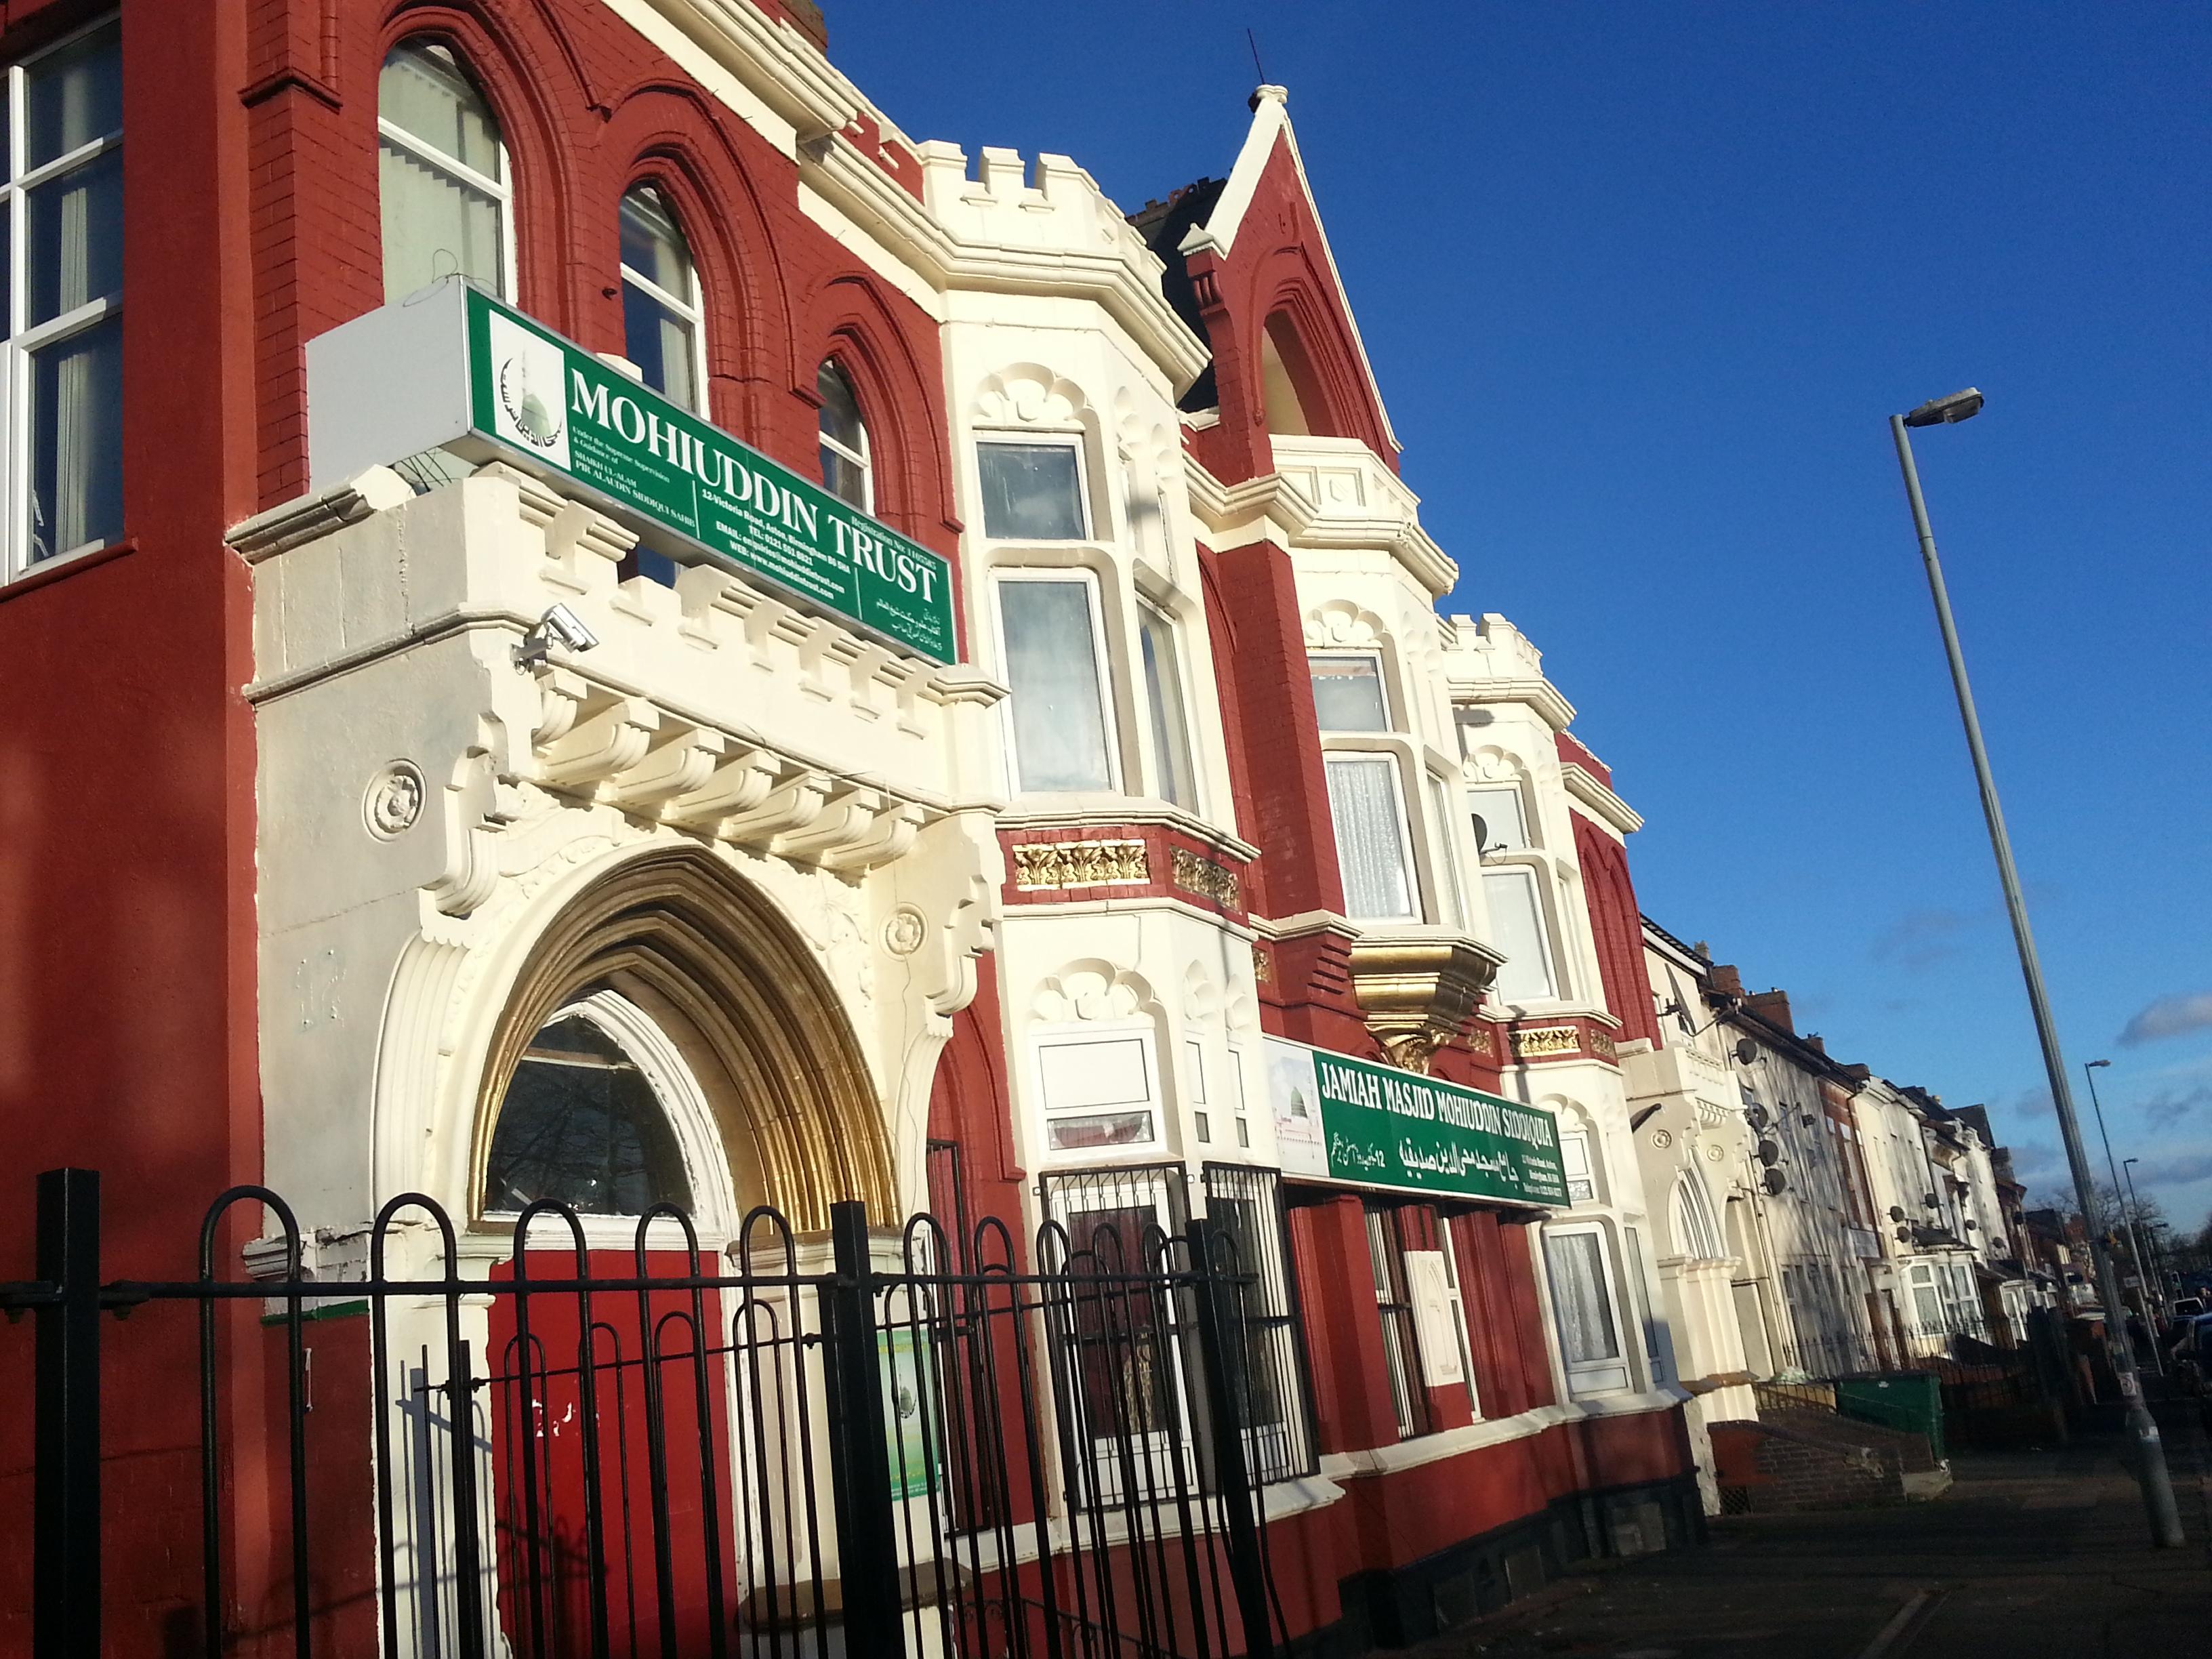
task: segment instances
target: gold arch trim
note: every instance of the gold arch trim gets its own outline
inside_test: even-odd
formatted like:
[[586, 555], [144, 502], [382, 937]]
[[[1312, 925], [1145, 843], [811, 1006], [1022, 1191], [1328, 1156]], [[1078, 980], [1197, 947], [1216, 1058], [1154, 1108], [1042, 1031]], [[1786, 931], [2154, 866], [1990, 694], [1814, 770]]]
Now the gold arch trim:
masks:
[[574, 899], [543, 933], [518, 977], [493, 1039], [479, 1090], [471, 1159], [471, 1203], [480, 1213], [493, 1127], [513, 1071], [537, 1031], [565, 1004], [602, 988], [624, 994], [654, 1018], [689, 1063], [714, 1117], [739, 1208], [771, 1202], [801, 1231], [827, 1228], [831, 1202], [860, 1198], [879, 1217], [894, 1212], [893, 1157], [875, 1091], [836, 993], [810, 951], [764, 894], [708, 853], [675, 848], [645, 855], [615, 872]]

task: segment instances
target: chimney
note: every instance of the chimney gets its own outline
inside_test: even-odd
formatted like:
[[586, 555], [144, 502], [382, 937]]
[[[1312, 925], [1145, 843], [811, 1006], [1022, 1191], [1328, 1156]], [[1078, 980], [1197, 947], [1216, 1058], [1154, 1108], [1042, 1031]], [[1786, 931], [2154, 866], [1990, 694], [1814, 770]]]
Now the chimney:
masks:
[[1825, 1056], [1826, 1053], [1824, 1038], [1819, 1033], [1809, 1033], [1805, 1036], [1804, 1040], [1808, 1045]]
[[1751, 995], [1745, 1000], [1750, 1010], [1771, 1024], [1795, 1036], [1795, 1029], [1786, 993], [1778, 988]]
[[1732, 997], [1741, 997], [1743, 993], [1740, 973], [1733, 964], [1716, 964], [1710, 970], [1711, 987], [1715, 993]]

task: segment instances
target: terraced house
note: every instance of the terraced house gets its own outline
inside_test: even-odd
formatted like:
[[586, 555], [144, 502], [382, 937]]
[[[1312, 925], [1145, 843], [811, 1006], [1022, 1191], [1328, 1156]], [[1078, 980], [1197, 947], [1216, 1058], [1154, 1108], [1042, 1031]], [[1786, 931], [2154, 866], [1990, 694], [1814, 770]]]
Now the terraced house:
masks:
[[[1890, 1283], [1793, 1270], [1893, 1258], [1900, 1309], [1928, 1264], [1969, 1294], [1973, 1242], [1884, 1245], [1844, 1079], [1780, 1018], [1743, 1030], [1818, 1085], [1790, 1106], [1834, 1238], [1775, 1250], [1751, 1069], [1711, 1028], [1711, 963], [1642, 921], [1624, 846], [1640, 822], [1513, 623], [1437, 610], [1484, 578], [1429, 535], [1306, 175], [1283, 88], [1258, 88], [1243, 146], [1130, 213], [1069, 158], [914, 140], [837, 70], [801, 0], [14, 1], [0, 35], [12, 125], [0, 659], [17, 715], [0, 750], [0, 1132], [15, 1194], [0, 1279], [44, 1285], [0, 1355], [16, 1395], [0, 1502], [37, 1526], [0, 1606], [9, 1643], [340, 1653], [1352, 1652], [1419, 1639], [1528, 1590], [1572, 1559], [1692, 1542], [1710, 1420], [1741, 1417], [1790, 1341]], [[1931, 1129], [1943, 1216], [1965, 1216], [1980, 1134]], [[77, 810], [87, 764], [130, 783], [131, 813]]]

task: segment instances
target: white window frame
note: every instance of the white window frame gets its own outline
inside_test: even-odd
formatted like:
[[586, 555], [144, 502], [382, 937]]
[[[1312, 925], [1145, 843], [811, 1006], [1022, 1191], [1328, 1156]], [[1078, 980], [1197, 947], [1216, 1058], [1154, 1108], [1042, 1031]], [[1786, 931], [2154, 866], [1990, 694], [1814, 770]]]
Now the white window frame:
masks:
[[[676, 295], [623, 261], [619, 264], [619, 279], [676, 313], [690, 325], [693, 386], [697, 389], [698, 406], [687, 406], [693, 414], [706, 419], [708, 387], [706, 323], [702, 296], [696, 293], [688, 300]], [[665, 190], [650, 179], [635, 180], [623, 194], [622, 203], [641, 191], [650, 191], [681, 241], [695, 290], [701, 287], [696, 258], [690, 236], [678, 216]], [[621, 204], [617, 204], [618, 228]]]
[[[1060, 429], [994, 428], [976, 431], [972, 439], [976, 495], [975, 529], [981, 538], [998, 546], [1060, 548], [1094, 544], [1097, 540], [1084, 434]], [[1026, 447], [1065, 447], [1073, 451], [1075, 458], [1075, 489], [1081, 532], [1073, 538], [1039, 539], [991, 536], [988, 531], [981, 469], [981, 448], [993, 444]]]
[[[490, 110], [499, 132], [497, 140], [502, 178], [489, 178], [428, 143], [378, 112], [379, 137], [409, 153], [427, 166], [495, 199], [499, 216], [501, 253], [501, 291], [497, 297], [512, 305], [517, 299], [519, 283], [512, 177], [514, 170], [512, 152], [504, 137], [507, 124], [460, 52], [422, 35], [411, 35], [397, 41], [385, 57], [416, 44], [441, 46], [451, 55], [456, 68]], [[380, 231], [383, 203], [379, 191]]]
[[[1096, 1164], [1114, 1164], [1168, 1155], [1171, 1142], [1166, 1121], [1167, 1109], [1156, 1026], [1148, 1019], [1091, 1022], [1044, 1027], [1033, 1034], [1029, 1045], [1029, 1065], [1036, 1093], [1038, 1167], [1068, 1168]], [[1140, 1043], [1148, 1094], [1143, 1103], [1054, 1109], [1049, 1101], [1044, 1057], [1048, 1050], [1133, 1040]], [[1153, 1132], [1150, 1139], [1085, 1149], [1064, 1149], [1053, 1146], [1051, 1129], [1055, 1120], [1089, 1117], [1139, 1110], [1151, 1114]]]
[[[1484, 906], [1486, 915], [1491, 909], [1487, 884], [1492, 877], [1517, 873], [1527, 880], [1534, 903], [1534, 914], [1546, 976], [1551, 988], [1543, 995], [1523, 1000], [1526, 1004], [1569, 1000], [1568, 983], [1552, 908], [1547, 901], [1552, 884], [1551, 872], [1540, 857], [1506, 859], [1484, 865], [1480, 878], [1485, 884]], [[1493, 985], [1489, 995], [1495, 1001], [1504, 1005], [1510, 1001], [1503, 990]], [[1496, 930], [1494, 915], [1492, 918], [1493, 942]]]
[[[123, 300], [106, 295], [29, 329], [17, 326], [29, 304], [27, 198], [37, 186], [120, 148], [128, 128], [128, 92], [125, 88], [125, 125], [25, 173], [28, 70], [40, 60], [66, 50], [94, 33], [117, 24], [119, 13], [111, 12], [5, 66], [8, 115], [6, 177], [0, 180], [0, 211], [6, 214], [9, 304], [4, 345], [0, 345], [0, 404], [9, 427], [7, 441], [0, 447], [0, 505], [7, 521], [0, 529], [0, 585], [59, 567], [113, 544], [95, 539], [32, 562], [30, 521], [33, 441], [31, 409], [32, 361], [40, 349], [121, 316]], [[128, 255], [127, 222], [125, 229], [125, 258]]]
[[[857, 450], [836, 438], [823, 428], [817, 416], [817, 445], [829, 449], [859, 469], [863, 484], [862, 511], [872, 514], [874, 508], [873, 482], [871, 441], [864, 413], [860, 422], [860, 444]], [[834, 351], [817, 366], [817, 380], [822, 366], [832, 367], [854, 392], [854, 408], [859, 409], [858, 387], [854, 379]]]
[[[1374, 728], [1354, 728], [1318, 727], [1325, 738], [1336, 736], [1371, 737], [1401, 733], [1397, 709], [1391, 691], [1383, 651], [1376, 647], [1352, 647], [1342, 648], [1309, 648], [1304, 654], [1310, 666], [1309, 695], [1311, 698], [1311, 663], [1317, 659], [1364, 659], [1374, 664], [1376, 687], [1382, 712], [1382, 726]], [[1317, 724], [1319, 720], [1318, 700], [1314, 701]]]
[[1470, 1408], [1475, 1421], [1482, 1420], [1483, 1413], [1479, 1382], [1472, 1349], [1472, 1334], [1465, 1304], [1456, 1231], [1457, 1217], [1439, 1212], [1438, 1224], [1449, 1304]]
[[[1181, 744], [1190, 799], [1178, 804], [1167, 795], [1164, 787], [1155, 792], [1170, 805], [1196, 816], [1202, 811], [1203, 798], [1188, 677], [1185, 671], [1182, 627], [1171, 611], [1139, 593], [1137, 601], [1139, 608], [1136, 668], [1144, 683], [1147, 736], [1158, 747], [1154, 725], [1170, 725], [1171, 719], [1179, 719]], [[1173, 672], [1176, 711], [1154, 710], [1152, 678], [1145, 665], [1145, 636], [1147, 622], [1156, 622], [1165, 633], [1172, 659], [1167, 665]], [[1156, 753], [1152, 757], [1154, 784], [1167, 783], [1170, 769], [1166, 757]]]
[[[1115, 693], [1113, 659], [1109, 654], [1104, 623], [1104, 590], [1097, 574], [1085, 566], [1073, 564], [1063, 566], [1024, 566], [994, 568], [991, 573], [991, 620], [1000, 670], [1011, 687], [1010, 659], [999, 587], [1007, 582], [1082, 582], [1088, 586], [1094, 661], [1108, 775], [1104, 793], [1121, 792], [1124, 770]], [[1013, 695], [1001, 701], [1000, 711], [1008, 796], [1081, 794], [1087, 792], [1028, 791], [1022, 787], [1020, 760], [1013, 717]]]
[[[1589, 1129], [1562, 1129], [1559, 1133], [1562, 1166], [1571, 1206], [1602, 1202], [1602, 1194], [1593, 1152], [1593, 1139]], [[1571, 1144], [1575, 1146], [1580, 1155], [1584, 1171], [1578, 1182], [1589, 1189], [1578, 1198], [1573, 1191], [1579, 1180], [1567, 1167], [1567, 1151]]]
[[1204, 1044], [1197, 1037], [1186, 1037], [1183, 1043], [1186, 1062], [1185, 1095], [1192, 1115], [1195, 1140], [1200, 1145], [1211, 1146], [1210, 1103]]
[[[1628, 1391], [1634, 1387], [1634, 1373], [1622, 1321], [1624, 1287], [1606, 1224], [1595, 1221], [1546, 1224], [1539, 1244], [1547, 1308], [1566, 1391], [1571, 1398]], [[1615, 1353], [1612, 1358], [1571, 1363], [1559, 1327], [1558, 1303], [1553, 1290], [1549, 1239], [1587, 1233], [1597, 1239], [1599, 1271], [1607, 1291], [1607, 1312], [1610, 1322]]]
[[[731, 1176], [712, 1126], [714, 1117], [697, 1079], [677, 1045], [645, 1010], [615, 991], [599, 991], [565, 1005], [544, 1019], [544, 1026], [576, 1017], [596, 1027], [619, 1047], [638, 1070], [654, 1095], [684, 1164], [690, 1193], [692, 1218], [702, 1254], [714, 1255], [734, 1235]], [[636, 1240], [636, 1216], [578, 1214], [589, 1249], [629, 1249]], [[531, 1249], [573, 1250], [573, 1235], [556, 1217], [532, 1221], [527, 1243]], [[679, 1249], [686, 1243], [679, 1224], [663, 1218], [647, 1229], [649, 1248]], [[479, 1209], [477, 1225], [511, 1231], [520, 1212]]]
[[[1520, 781], [1462, 782], [1462, 809], [1472, 830], [1474, 818], [1480, 815], [1474, 799], [1478, 795], [1509, 794], [1512, 797], [1519, 819], [1519, 843], [1501, 845], [1499, 851], [1504, 854], [1530, 853], [1538, 850], [1527, 791]], [[1490, 848], [1479, 843], [1477, 850], [1480, 859], [1486, 859]]]
[[[1396, 915], [1365, 917], [1346, 915], [1350, 921], [1378, 924], [1421, 924], [1426, 921], [1427, 911], [1421, 870], [1415, 858], [1408, 812], [1404, 774], [1405, 758], [1397, 746], [1325, 748], [1324, 765], [1382, 763], [1388, 765], [1396, 814], [1396, 824], [1407, 892], [1408, 911]], [[1332, 847], [1338, 854], [1340, 882], [1343, 875], [1341, 848], [1334, 847], [1335, 834], [1332, 811]]]

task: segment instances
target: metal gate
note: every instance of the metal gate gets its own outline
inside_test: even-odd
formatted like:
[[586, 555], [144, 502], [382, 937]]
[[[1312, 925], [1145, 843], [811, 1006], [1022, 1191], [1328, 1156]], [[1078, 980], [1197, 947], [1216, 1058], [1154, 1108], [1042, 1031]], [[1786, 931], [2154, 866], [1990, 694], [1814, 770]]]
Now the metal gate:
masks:
[[[464, 1237], [428, 1198], [393, 1199], [363, 1239], [317, 1242], [312, 1262], [284, 1200], [260, 1187], [222, 1194], [204, 1219], [196, 1279], [102, 1280], [98, 1174], [68, 1169], [40, 1176], [38, 1279], [0, 1285], [0, 1308], [35, 1316], [33, 1644], [39, 1659], [133, 1652], [621, 1659], [851, 1654], [1100, 1659], [1268, 1655], [1285, 1638], [1254, 1474], [1273, 1433], [1249, 1357], [1264, 1328], [1233, 1230], [1194, 1219], [1177, 1234], [1040, 1230], [1026, 1264], [995, 1219], [957, 1240], [925, 1214], [894, 1234], [872, 1230], [860, 1204], [834, 1206], [828, 1236], [800, 1237], [774, 1210], [755, 1210], [723, 1253], [704, 1252], [684, 1215], [666, 1208], [637, 1220], [627, 1249], [611, 1244], [607, 1221], [543, 1201], [521, 1212], [512, 1239]], [[101, 1579], [118, 1518], [102, 1507], [117, 1466], [102, 1444], [100, 1382], [132, 1368], [139, 1335], [198, 1358], [198, 1490], [123, 1518], [160, 1547], [128, 1567], [135, 1605], [181, 1585], [158, 1640], [106, 1614], [121, 1593]], [[267, 1383], [254, 1395], [234, 1361], [267, 1346]]]

